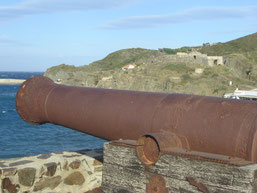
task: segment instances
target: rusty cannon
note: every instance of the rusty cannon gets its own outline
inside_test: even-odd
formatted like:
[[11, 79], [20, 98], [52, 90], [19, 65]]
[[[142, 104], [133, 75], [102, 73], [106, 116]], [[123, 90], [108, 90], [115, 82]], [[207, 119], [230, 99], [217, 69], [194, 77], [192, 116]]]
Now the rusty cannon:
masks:
[[[92, 88], [75, 87], [56, 84], [48, 78], [44, 77], [33, 77], [22, 84], [16, 96], [16, 104], [17, 110], [22, 119], [30, 123], [35, 124], [51, 123], [64, 126], [107, 140], [117, 140], [122, 139], [137, 140], [137, 152], [140, 159], [143, 163], [150, 165], [157, 161], [161, 151], [184, 149], [184, 154], [189, 152], [203, 152], [202, 157], [204, 157], [205, 153], [238, 158], [248, 161], [257, 163], [257, 103], [250, 101], [236, 100], [213, 97], [179, 94], [156, 93], [120, 90]], [[209, 158], [215, 160], [218, 158], [214, 156]], [[193, 153], [189, 154], [193, 157]]]

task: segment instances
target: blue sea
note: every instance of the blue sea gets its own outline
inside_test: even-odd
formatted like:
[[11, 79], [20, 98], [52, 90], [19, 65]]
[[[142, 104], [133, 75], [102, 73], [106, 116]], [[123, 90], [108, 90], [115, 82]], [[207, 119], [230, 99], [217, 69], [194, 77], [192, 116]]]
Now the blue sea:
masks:
[[[15, 102], [15, 98], [17, 90], [18, 92], [19, 85], [0, 85], [0, 159], [20, 157], [45, 153], [80, 150], [87, 149], [101, 148], [105, 141], [95, 137], [87, 135], [83, 133], [72, 130], [68, 128], [51, 124], [45, 124], [38, 126], [32, 125], [26, 122], [21, 119], [16, 111]], [[9, 78], [16, 79], [27, 79], [33, 76], [40, 76], [44, 74], [41, 72], [0, 72], [0, 77], [5, 79]]]

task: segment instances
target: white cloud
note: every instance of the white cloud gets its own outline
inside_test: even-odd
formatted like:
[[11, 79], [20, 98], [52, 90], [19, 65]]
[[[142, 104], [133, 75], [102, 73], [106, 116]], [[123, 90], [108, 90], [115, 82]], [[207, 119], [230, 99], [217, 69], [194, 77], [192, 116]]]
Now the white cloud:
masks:
[[244, 7], [201, 7], [190, 9], [185, 10], [174, 13], [162, 15], [138, 16], [120, 19], [118, 20], [112, 21], [99, 28], [106, 29], [128, 29], [147, 28], [154, 27], [162, 25], [166, 25], [180, 23], [184, 23], [198, 21], [224, 20], [225, 19], [240, 19], [250, 17], [257, 18], [257, 6], [248, 6]]
[[20, 3], [15, 5], [9, 6], [0, 6], [0, 20], [6, 20], [10, 19], [27, 15], [36, 14], [52, 13], [65, 12], [79, 11], [100, 10], [118, 8], [122, 6], [129, 5], [139, 0], [129, 0], [131, 1], [125, 0], [25, 0]]

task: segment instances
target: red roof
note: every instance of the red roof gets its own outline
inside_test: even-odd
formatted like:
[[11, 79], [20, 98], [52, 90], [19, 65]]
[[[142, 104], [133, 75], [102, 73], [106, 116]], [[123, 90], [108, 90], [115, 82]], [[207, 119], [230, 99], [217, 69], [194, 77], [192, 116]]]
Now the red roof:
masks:
[[126, 65], [121, 68], [128, 68], [132, 66], [135, 67], [137, 66], [134, 64], [128, 64], [130, 65]]

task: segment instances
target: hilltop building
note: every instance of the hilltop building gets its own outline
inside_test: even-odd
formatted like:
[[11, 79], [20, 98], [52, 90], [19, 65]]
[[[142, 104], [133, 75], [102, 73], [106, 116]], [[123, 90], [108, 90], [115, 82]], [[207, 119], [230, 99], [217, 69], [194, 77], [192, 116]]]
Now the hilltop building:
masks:
[[171, 55], [171, 59], [176, 60], [180, 62], [191, 62], [196, 63], [205, 64], [209, 66], [220, 65], [224, 65], [224, 60], [222, 56], [207, 56], [207, 54], [203, 54], [199, 52], [193, 52], [187, 53], [183, 52], [179, 52], [175, 55]]

